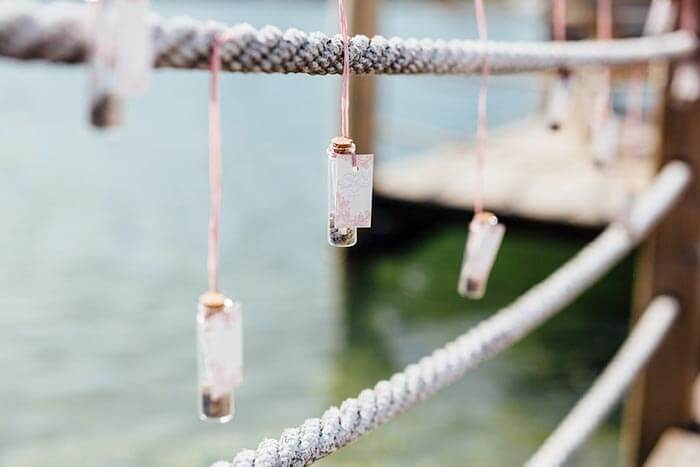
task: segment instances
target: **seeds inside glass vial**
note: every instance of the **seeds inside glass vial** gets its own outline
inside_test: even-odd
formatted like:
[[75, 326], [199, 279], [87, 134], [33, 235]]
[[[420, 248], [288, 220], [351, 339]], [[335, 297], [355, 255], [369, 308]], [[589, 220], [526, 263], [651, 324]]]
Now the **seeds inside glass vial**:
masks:
[[328, 149], [329, 179], [329, 202], [328, 241], [331, 246], [340, 247], [349, 247], [355, 245], [357, 241], [357, 229], [353, 227], [336, 228], [335, 224], [336, 181], [335, 169], [336, 159], [337, 155], [350, 154], [354, 154], [355, 150], [354, 142], [351, 139], [342, 137], [336, 137], [331, 140], [331, 144]]
[[208, 419], [225, 419], [232, 416], [232, 394], [229, 393], [213, 398], [211, 388], [205, 387], [200, 388], [201, 400], [201, 414]]
[[328, 235], [329, 243], [334, 246], [339, 246], [346, 247], [356, 245], [356, 234], [357, 230], [353, 228], [335, 228], [335, 215], [332, 211], [329, 215], [329, 226]]
[[122, 121], [122, 101], [120, 97], [114, 93], [103, 93], [96, 96], [93, 100], [91, 104], [90, 120], [93, 125], [98, 128], [105, 128], [119, 125]]

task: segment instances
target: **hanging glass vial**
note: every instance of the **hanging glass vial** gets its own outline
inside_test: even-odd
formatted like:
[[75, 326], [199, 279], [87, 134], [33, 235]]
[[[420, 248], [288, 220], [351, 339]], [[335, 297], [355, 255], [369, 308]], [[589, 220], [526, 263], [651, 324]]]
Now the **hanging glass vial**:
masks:
[[621, 127], [619, 120], [616, 116], [610, 115], [593, 124], [591, 130], [591, 142], [594, 162], [597, 167], [602, 168], [609, 166], [617, 157], [619, 152]]
[[470, 224], [458, 286], [458, 293], [465, 297], [475, 299], [482, 298], [486, 290], [487, 282], [501, 244], [505, 231], [505, 227], [499, 223], [498, 218], [492, 213], [484, 211], [476, 214]]
[[564, 121], [567, 117], [569, 109], [570, 92], [571, 84], [571, 72], [565, 69], [559, 69], [557, 74], [550, 87], [548, 96], [546, 112], [548, 126], [551, 130], [556, 131], [562, 127]]
[[[553, 131], [559, 130], [562, 126], [568, 115], [572, 76], [571, 70], [562, 67], [557, 70], [554, 80], [550, 85], [546, 107], [546, 117], [549, 128]], [[553, 40], [563, 44], [567, 38], [567, 14], [566, 9], [567, 5], [565, 0], [552, 0], [551, 5], [551, 27]]]
[[89, 0], [89, 6], [90, 10], [89, 35], [92, 39], [90, 53], [90, 121], [95, 127], [102, 128], [119, 125], [122, 121], [123, 113], [123, 104], [121, 96], [117, 93], [116, 77], [114, 73], [116, 45], [118, 38], [119, 9], [118, 0]]
[[234, 412], [234, 391], [242, 383], [242, 319], [240, 303], [236, 302], [220, 293], [208, 292], [200, 297], [197, 309], [198, 371], [200, 418], [203, 420], [224, 423], [232, 419]]
[[327, 151], [328, 159], [328, 241], [331, 246], [340, 247], [350, 247], [356, 244], [357, 240], [357, 227], [337, 227], [336, 222], [337, 211], [339, 207], [337, 204], [338, 174], [338, 157], [355, 154], [355, 146], [352, 139], [341, 137], [334, 137]]
[[[700, 67], [697, 61], [699, 58], [695, 55], [677, 64], [674, 70], [670, 86], [670, 93], [673, 100], [677, 105], [684, 106], [694, 103], [700, 98]], [[695, 37], [698, 23], [698, 8], [697, 3], [691, 0], [683, 0], [680, 2], [680, 29], [685, 31]]]
[[692, 103], [700, 98], [700, 67], [695, 62], [687, 61], [679, 64], [674, 71], [671, 83], [670, 90], [671, 95], [676, 103], [682, 105], [687, 105]]
[[658, 35], [672, 31], [676, 23], [678, 12], [676, 6], [672, 0], [651, 0], [646, 16], [643, 31], [643, 36], [653, 36]]

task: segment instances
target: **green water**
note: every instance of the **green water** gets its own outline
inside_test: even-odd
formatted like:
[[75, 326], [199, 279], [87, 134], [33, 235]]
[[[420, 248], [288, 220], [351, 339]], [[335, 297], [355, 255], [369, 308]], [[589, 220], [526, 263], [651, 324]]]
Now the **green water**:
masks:
[[[224, 426], [202, 424], [195, 414], [194, 317], [196, 297], [206, 288], [207, 156], [207, 74], [196, 71], [159, 71], [147, 96], [129, 103], [127, 126], [104, 136], [85, 126], [86, 76], [82, 67], [0, 61], [0, 447], [1, 467], [163, 466], [186, 467], [205, 466], [304, 421], [447, 342], [542, 278], [581, 247], [590, 237], [538, 227], [511, 225], [485, 300], [465, 303], [454, 291], [466, 231], [463, 223], [442, 225], [411, 243], [361, 255], [343, 275], [335, 252], [325, 244], [325, 146], [337, 127], [338, 77], [223, 75], [224, 210], [221, 243], [221, 282], [224, 289], [244, 303], [246, 371], [234, 422]], [[324, 462], [328, 465], [508, 466], [521, 464], [587, 386], [621, 340], [625, 330], [631, 268], [628, 261], [573, 306], [522, 343], [424, 404]], [[396, 76], [379, 79], [379, 160], [408, 157], [449, 138], [466, 139], [472, 135], [478, 78]], [[162, 15], [186, 14], [231, 23], [241, 21], [334, 32], [334, 12], [318, 2], [154, 2]], [[476, 37], [471, 10], [433, 2], [386, 2], [381, 29], [389, 36]], [[498, 125], [537, 110], [539, 81], [531, 75], [494, 79], [489, 108], [491, 124]], [[492, 8], [492, 35], [506, 39], [532, 39], [542, 35], [538, 10]], [[572, 466], [610, 466], [617, 450], [617, 425], [614, 421], [599, 430]]]
[[[465, 379], [368, 440], [361, 452], [363, 465], [383, 465], [372, 461], [373, 456], [406, 456], [398, 465], [520, 465], [585, 390], [624, 338], [627, 329], [632, 261], [628, 259], [562, 313], [512, 349], [468, 375]], [[549, 274], [582, 247], [589, 239], [587, 234], [548, 232], [546, 227], [517, 224], [508, 232], [491, 279], [487, 296], [481, 301], [466, 301], [455, 294], [460, 255], [464, 245], [465, 226], [457, 224], [447, 225], [426, 234], [413, 244], [385, 254], [355, 254], [349, 274], [352, 287], [348, 297], [348, 312], [345, 318], [345, 348], [339, 352], [336, 391], [339, 398], [353, 394], [411, 361], [415, 361], [514, 299]], [[616, 414], [570, 464], [578, 466], [614, 465], [617, 457], [618, 416]], [[352, 465], [355, 455], [338, 456]], [[427, 447], [437, 441], [436, 450]]]

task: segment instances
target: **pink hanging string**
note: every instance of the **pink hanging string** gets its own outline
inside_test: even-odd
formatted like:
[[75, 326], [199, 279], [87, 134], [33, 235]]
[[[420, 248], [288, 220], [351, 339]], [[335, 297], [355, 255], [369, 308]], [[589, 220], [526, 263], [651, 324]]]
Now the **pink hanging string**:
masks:
[[698, 19], [696, 3], [694, 0], [681, 0], [680, 25], [681, 29], [695, 33], [698, 27]]
[[607, 40], [612, 38], [612, 31], [613, 27], [612, 16], [612, 0], [597, 0], [597, 14], [596, 19], [597, 35], [598, 39]]
[[343, 44], [343, 69], [342, 84], [341, 107], [341, 130], [343, 138], [349, 138], [349, 88], [350, 76], [349, 53], [349, 38], [346, 13], [344, 0], [338, 0], [338, 13], [339, 23]]
[[488, 51], [486, 47], [488, 38], [487, 19], [485, 10], [483, 0], [475, 0], [475, 10], [479, 37], [484, 47], [484, 59], [482, 65], [482, 69], [478, 102], [477, 124], [476, 147], [476, 175], [477, 179], [475, 196], [474, 201], [474, 209], [477, 214], [483, 212], [483, 203], [485, 161], [485, 148], [487, 132], [487, 110], [488, 80], [490, 73], [490, 60]]
[[221, 146], [220, 111], [218, 80], [218, 74], [220, 67], [219, 51], [223, 38], [217, 35], [213, 41], [211, 49], [210, 74], [209, 127], [209, 165], [210, 199], [209, 231], [208, 238], [208, 263], [209, 289], [213, 292], [218, 292], [218, 238], [221, 213]]
[[[597, 0], [596, 20], [597, 36], [598, 40], [607, 40], [612, 39], [613, 25], [612, 0]], [[609, 103], [611, 95], [611, 74], [609, 68], [605, 68], [603, 82], [597, 100], [596, 118], [599, 123], [607, 119], [609, 111]]]
[[554, 41], [566, 41], [566, 0], [552, 0], [551, 10], [552, 8], [552, 28]]

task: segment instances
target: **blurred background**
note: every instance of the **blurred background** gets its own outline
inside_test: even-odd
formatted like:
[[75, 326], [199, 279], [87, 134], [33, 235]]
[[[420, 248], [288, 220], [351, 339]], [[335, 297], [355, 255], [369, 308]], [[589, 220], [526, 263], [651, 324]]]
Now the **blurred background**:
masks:
[[[484, 300], [468, 301], [456, 295], [456, 286], [470, 213], [458, 206], [429, 206], [379, 195], [374, 232], [361, 231], [358, 246], [343, 255], [326, 245], [326, 146], [338, 127], [340, 77], [222, 74], [224, 201], [220, 270], [222, 288], [244, 304], [246, 377], [237, 395], [235, 421], [223, 426], [201, 423], [196, 416], [194, 317], [197, 298], [206, 288], [208, 74], [201, 71], [157, 71], [148, 95], [129, 102], [126, 126], [106, 133], [93, 131], [86, 123], [87, 75], [84, 67], [1, 61], [0, 72], [0, 465], [4, 467], [55, 466], [205, 466], [300, 423], [422, 357], [517, 297], [568, 259], [597, 233], [603, 220], [572, 223], [505, 214], [508, 231]], [[633, 258], [628, 258], [567, 310], [513, 348], [390, 424], [322, 462], [326, 466], [511, 466], [523, 463], [592, 381], [627, 334]], [[377, 78], [374, 150], [381, 167], [413, 160], [447, 142], [465, 148], [474, 136], [478, 77], [389, 76]], [[153, 8], [163, 16], [186, 15], [200, 19], [336, 32], [335, 5], [321, 1], [154, 1]], [[377, 30], [388, 37], [477, 38], [472, 2], [383, 1]], [[488, 123], [493, 131], [541, 111], [543, 76], [516, 75], [491, 79]], [[549, 38], [548, 1], [488, 2], [490, 37], [506, 40], [536, 40]], [[570, 464], [579, 467], [613, 465], [619, 455], [619, 413], [606, 423]], [[535, 143], [522, 141], [523, 152]]]

